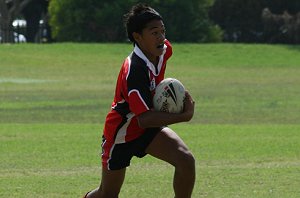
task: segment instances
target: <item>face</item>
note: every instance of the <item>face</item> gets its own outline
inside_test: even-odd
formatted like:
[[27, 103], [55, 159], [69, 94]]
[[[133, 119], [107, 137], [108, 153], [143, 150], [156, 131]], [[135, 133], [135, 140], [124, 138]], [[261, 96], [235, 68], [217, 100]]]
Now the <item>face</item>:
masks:
[[140, 48], [146, 56], [151, 62], [156, 64], [158, 55], [159, 56], [163, 54], [164, 49], [165, 31], [165, 27], [162, 21], [163, 20], [154, 20], [149, 22], [145, 28], [143, 29], [142, 33], [138, 33], [134, 32], [133, 36], [135, 40], [138, 44]]

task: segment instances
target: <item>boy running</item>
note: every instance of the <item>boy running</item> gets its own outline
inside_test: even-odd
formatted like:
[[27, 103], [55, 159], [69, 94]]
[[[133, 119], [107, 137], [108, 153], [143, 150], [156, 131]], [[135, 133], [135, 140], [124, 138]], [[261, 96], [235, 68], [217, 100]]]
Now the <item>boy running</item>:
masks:
[[130, 166], [131, 157], [135, 156], [141, 158], [148, 154], [164, 161], [174, 166], [175, 170], [173, 182], [173, 186], [176, 198], [187, 198], [191, 197], [192, 192], [195, 180], [195, 159], [181, 138], [172, 130], [166, 126], [172, 124], [182, 122], [186, 122], [192, 119], [194, 112], [194, 101], [187, 91], [184, 106], [184, 111], [178, 114], [154, 111], [152, 101], [155, 87], [163, 80], [166, 67], [166, 63], [172, 54], [172, 48], [170, 43], [165, 37], [165, 27], [162, 18], [159, 13], [150, 7], [142, 4], [138, 4], [131, 9], [125, 16], [124, 21], [129, 39], [133, 42], [134, 46], [133, 51], [124, 61], [118, 76], [114, 99], [111, 110], [107, 115], [104, 128], [102, 146], [102, 175], [100, 187], [86, 194], [85, 198], [117, 198], [125, 177], [126, 167]]

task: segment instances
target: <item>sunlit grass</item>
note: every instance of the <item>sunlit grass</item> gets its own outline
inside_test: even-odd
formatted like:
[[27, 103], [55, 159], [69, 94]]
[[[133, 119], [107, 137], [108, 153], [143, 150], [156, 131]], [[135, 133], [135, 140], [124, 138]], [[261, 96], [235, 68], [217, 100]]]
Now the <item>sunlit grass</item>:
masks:
[[[195, 116], [190, 123], [171, 126], [184, 140], [197, 158], [197, 179], [193, 197], [251, 197], [256, 198], [275, 197], [282, 198], [299, 197], [300, 171], [300, 124], [300, 77], [300, 46], [272, 45], [190, 44], [173, 44], [174, 56], [169, 60], [166, 76], [178, 78], [191, 93], [196, 102]], [[124, 59], [133, 50], [130, 44], [67, 44], [35, 45], [31, 44], [17, 45], [0, 45], [0, 197], [80, 197], [99, 184], [101, 168], [99, 155], [103, 122], [112, 102], [117, 75]], [[165, 163], [148, 156], [142, 159], [134, 158], [127, 174], [120, 196], [124, 198], [157, 197], [173, 197], [172, 185], [173, 167]]]

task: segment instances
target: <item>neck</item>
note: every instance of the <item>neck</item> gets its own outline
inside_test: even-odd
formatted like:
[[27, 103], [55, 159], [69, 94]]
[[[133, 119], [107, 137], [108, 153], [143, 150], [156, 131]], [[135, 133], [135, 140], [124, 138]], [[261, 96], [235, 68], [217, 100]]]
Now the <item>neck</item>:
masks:
[[[155, 66], [157, 66], [159, 61], [159, 57], [154, 57], [153, 59], [149, 59], [151, 63]], [[147, 58], [148, 58], [148, 57], [147, 56]]]
[[158, 56], [154, 56], [150, 54], [143, 50], [142, 51], [151, 63], [156, 66], [157, 65], [159, 61], [159, 57]]
[[146, 57], [154, 66], [157, 66], [159, 61], [159, 57], [157, 56], [153, 56], [153, 55], [149, 53], [141, 47], [136, 42], [136, 44]]

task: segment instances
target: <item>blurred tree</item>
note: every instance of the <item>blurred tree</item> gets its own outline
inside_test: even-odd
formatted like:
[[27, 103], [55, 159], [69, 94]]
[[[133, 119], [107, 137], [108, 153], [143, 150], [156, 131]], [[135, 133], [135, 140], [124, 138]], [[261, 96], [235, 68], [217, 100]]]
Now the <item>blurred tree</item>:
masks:
[[22, 13], [27, 23], [26, 32], [26, 38], [28, 42], [35, 42], [38, 35], [37, 35], [39, 31], [40, 25], [40, 20], [42, 19], [45, 25], [47, 22], [47, 10], [49, 1], [47, 0], [31, 0], [22, 11]]
[[126, 8], [122, 8], [121, 5], [116, 3], [118, 1], [98, 0], [51, 0], [49, 7], [50, 19], [50, 24], [52, 28], [53, 37], [59, 41], [71, 41], [86, 42], [109, 41], [120, 40], [120, 35], [122, 24], [122, 11]]
[[224, 31], [224, 40], [232, 42], [243, 42], [260, 41], [260, 35], [262, 31], [261, 12], [263, 8], [263, 4], [261, 0], [216, 0], [210, 11], [210, 16], [213, 21], [217, 23]]
[[14, 42], [13, 33], [12, 23], [16, 16], [18, 16], [20, 13], [32, 0], [0, 0], [0, 28], [2, 31], [2, 42], [7, 42], [11, 43]]
[[213, 22], [209, 20], [208, 12], [208, 8], [212, 5], [213, 1], [211, 0], [191, 0], [187, 1], [177, 0], [162, 0], [160, 1], [154, 1], [154, 4], [157, 9], [163, 16], [165, 22], [167, 26], [168, 37], [174, 41], [193, 42], [219, 42], [222, 35], [221, 29], [211, 23]]
[[[268, 35], [264, 35], [264, 25], [262, 19], [262, 13], [264, 8], [269, 8], [272, 13], [282, 14], [286, 11], [292, 14], [295, 14], [300, 11], [300, 1], [298, 0], [235, 0], [215, 0], [215, 2], [211, 8], [209, 14], [210, 18], [221, 27], [224, 31], [224, 41], [235, 42], [265, 42], [269, 40], [267, 37], [271, 35], [269, 30]], [[280, 26], [278, 30], [273, 32], [273, 34], [280, 34]]]
[[46, 15], [47, 11], [48, 4], [48, 0], [0, 0], [0, 28], [2, 35], [2, 42], [14, 42], [14, 38], [13, 33], [14, 30], [12, 24], [14, 20], [18, 17], [23, 16], [26, 21], [26, 37], [28, 42], [34, 42], [36, 36], [39, 29], [39, 22], [41, 18], [42, 14]]
[[[127, 39], [123, 25], [123, 16], [131, 7], [131, 6], [140, 1], [134, 0], [71, 0], [51, 0], [49, 5], [50, 21], [52, 28], [54, 37], [59, 41], [99, 42], [100, 41], [124, 41]], [[207, 15], [207, 10], [212, 1], [213, 0], [192, 0], [188, 1], [176, 0], [145, 0], [144, 2], [150, 5], [160, 12], [164, 19], [167, 29], [168, 38], [174, 41], [197, 42], [201, 42], [216, 41], [220, 40], [221, 30], [212, 24]]]
[[281, 14], [285, 11], [286, 11], [293, 15], [298, 13], [299, 11], [300, 13], [300, 1], [298, 0], [263, 0], [264, 4], [264, 9], [265, 7], [269, 8], [272, 13], [277, 14]]
[[264, 26], [264, 38], [267, 43], [281, 43], [296, 44], [300, 44], [300, 13], [299, 11], [297, 15], [292, 15], [287, 11], [286, 11], [282, 14], [275, 14], [271, 12], [269, 8], [265, 8], [262, 14], [262, 18]]

